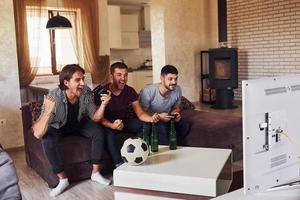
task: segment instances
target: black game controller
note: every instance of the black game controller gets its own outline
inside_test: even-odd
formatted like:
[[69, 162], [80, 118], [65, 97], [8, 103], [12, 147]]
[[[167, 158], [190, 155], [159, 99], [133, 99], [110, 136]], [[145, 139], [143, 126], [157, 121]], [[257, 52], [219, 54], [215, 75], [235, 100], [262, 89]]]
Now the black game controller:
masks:
[[169, 115], [175, 118], [177, 118], [178, 117], [178, 113], [170, 113]]
[[99, 94], [97, 95], [105, 94], [109, 94], [108, 90], [102, 86], [100, 85], [98, 86], [93, 90], [94, 94]]
[[109, 94], [108, 90], [103, 88], [103, 89], [101, 92], [100, 90], [100, 94]]

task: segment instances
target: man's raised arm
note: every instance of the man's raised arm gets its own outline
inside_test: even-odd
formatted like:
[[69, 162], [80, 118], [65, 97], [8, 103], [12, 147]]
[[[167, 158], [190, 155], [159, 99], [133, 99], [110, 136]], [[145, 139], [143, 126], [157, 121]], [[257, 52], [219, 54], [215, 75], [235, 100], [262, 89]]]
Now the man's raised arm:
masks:
[[38, 120], [34, 123], [32, 127], [34, 136], [38, 139], [41, 139], [45, 134], [48, 128], [48, 123], [51, 117], [53, 111], [56, 105], [56, 103], [55, 99], [51, 96], [48, 95], [44, 97], [44, 110]]

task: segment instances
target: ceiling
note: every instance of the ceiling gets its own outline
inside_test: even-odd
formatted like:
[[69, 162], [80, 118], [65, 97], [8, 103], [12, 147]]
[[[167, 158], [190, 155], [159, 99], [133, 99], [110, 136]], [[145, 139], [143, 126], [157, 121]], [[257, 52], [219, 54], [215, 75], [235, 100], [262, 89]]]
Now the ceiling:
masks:
[[149, 4], [151, 0], [108, 0], [108, 4], [115, 5], [142, 5]]

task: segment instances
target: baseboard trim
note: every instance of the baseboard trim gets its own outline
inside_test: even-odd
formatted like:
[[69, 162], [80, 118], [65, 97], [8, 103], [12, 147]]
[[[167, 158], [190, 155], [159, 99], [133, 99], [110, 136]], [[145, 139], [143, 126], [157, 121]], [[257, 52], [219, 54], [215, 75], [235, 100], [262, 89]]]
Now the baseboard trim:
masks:
[[11, 152], [24, 151], [25, 147], [24, 149], [24, 146], [18, 146], [20, 147], [15, 147], [4, 149], [6, 152], [10, 153]]

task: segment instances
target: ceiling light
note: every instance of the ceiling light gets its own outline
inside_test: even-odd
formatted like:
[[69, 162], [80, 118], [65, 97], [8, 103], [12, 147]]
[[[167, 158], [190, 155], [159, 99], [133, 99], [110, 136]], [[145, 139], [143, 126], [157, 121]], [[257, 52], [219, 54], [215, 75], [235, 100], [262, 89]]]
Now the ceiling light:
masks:
[[54, 16], [48, 20], [46, 27], [48, 29], [63, 29], [72, 28], [72, 26], [70, 22], [66, 17], [60, 16], [58, 12], [57, 11], [57, 15], [55, 16]]

